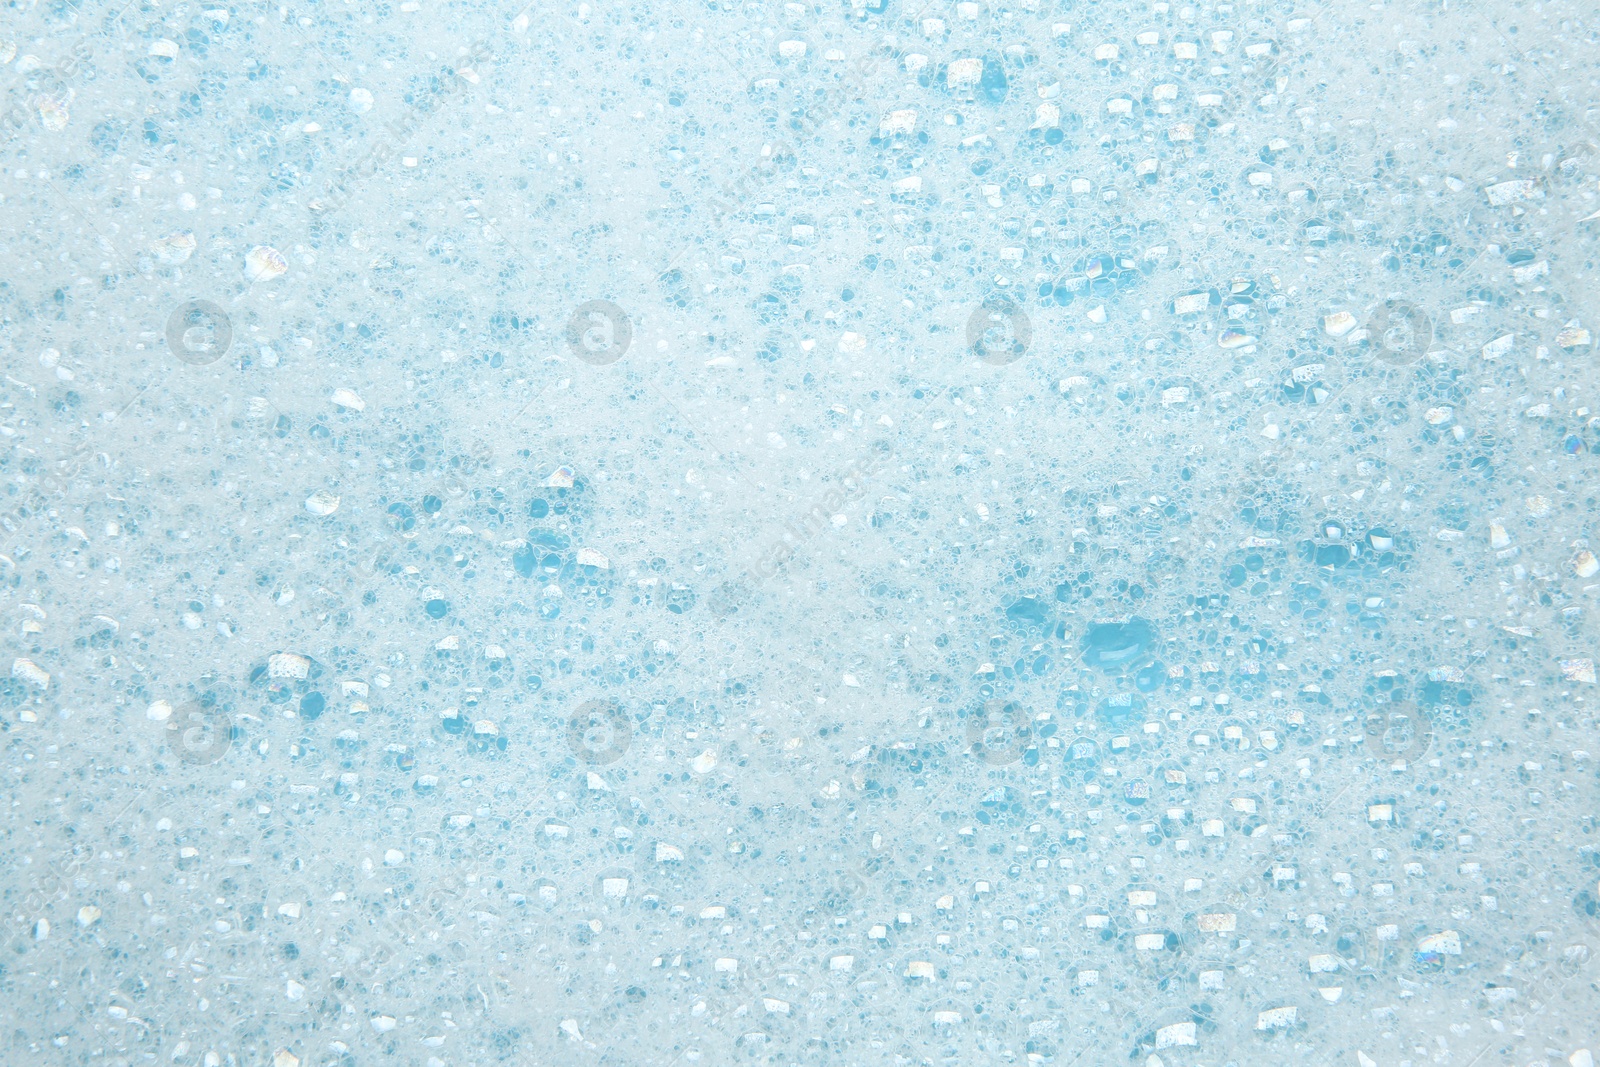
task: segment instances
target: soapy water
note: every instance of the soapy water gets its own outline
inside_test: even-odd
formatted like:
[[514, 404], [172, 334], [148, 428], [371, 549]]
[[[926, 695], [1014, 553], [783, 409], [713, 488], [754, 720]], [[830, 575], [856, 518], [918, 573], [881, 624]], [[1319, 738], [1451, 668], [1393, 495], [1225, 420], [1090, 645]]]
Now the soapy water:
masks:
[[901, 4], [812, 5], [33, 7], [0, 22], [4, 498], [0, 574], [7, 606], [4, 1034], [9, 1062], [234, 1064], [704, 1062], [1593, 1063], [1600, 858], [1594, 843], [1595, 373], [1593, 270], [1600, 179], [1585, 8]]

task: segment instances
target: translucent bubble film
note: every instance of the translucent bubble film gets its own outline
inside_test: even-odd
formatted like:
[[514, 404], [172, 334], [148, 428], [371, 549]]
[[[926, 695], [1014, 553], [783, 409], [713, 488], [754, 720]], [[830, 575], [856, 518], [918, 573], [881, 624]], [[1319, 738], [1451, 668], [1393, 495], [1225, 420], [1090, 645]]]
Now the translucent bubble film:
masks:
[[923, 1067], [1593, 1067], [1600, 1044], [1600, 7], [1577, 0], [1173, 0], [109, 0], [3, 0], [0, 19], [0, 1057], [5, 1067]]

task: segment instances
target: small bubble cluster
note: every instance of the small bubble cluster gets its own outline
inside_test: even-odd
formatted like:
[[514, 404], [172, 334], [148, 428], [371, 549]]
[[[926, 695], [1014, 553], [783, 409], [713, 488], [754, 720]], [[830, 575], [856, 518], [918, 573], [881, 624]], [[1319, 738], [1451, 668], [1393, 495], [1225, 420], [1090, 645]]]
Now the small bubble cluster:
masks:
[[1517, 1063], [1593, 1067], [1600, 999], [1596, 695], [1600, 418], [1593, 305], [1600, 157], [1587, 98], [1594, 16], [1577, 3], [1430, 8], [844, 2], [495, 8], [21, 10], [0, 32], [0, 252], [7, 369], [0, 387], [0, 727], [13, 816], [1, 844], [7, 1062], [230, 1065], [594, 1063]]

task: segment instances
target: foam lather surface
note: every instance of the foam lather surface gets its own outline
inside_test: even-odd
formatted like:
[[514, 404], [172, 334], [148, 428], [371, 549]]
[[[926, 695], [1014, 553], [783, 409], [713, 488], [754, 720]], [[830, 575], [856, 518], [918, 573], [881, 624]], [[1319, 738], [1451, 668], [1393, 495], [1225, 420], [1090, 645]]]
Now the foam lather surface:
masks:
[[1600, 1042], [1600, 641], [1600, 20], [1574, 0], [1176, 4], [1078, 0], [554, 0], [550, 3], [56, 0], [0, 10], [0, 1061], [49, 1067], [371, 1067], [839, 1065], [1591, 1067]]

